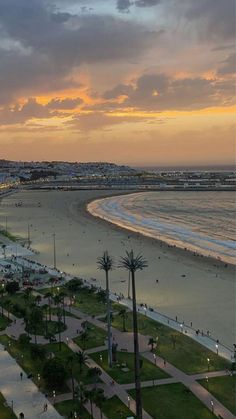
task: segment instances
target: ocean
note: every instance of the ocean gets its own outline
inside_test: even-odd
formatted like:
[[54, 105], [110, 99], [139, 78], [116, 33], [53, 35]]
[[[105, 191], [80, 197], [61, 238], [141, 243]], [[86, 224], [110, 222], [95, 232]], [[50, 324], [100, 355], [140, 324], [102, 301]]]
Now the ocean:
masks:
[[235, 200], [236, 196], [234, 192], [202, 192], [198, 191], [192, 192], [187, 191], [181, 192], [163, 192], [144, 192], [101, 199], [90, 204], [93, 213], [111, 222], [123, 227], [166, 242], [171, 245], [187, 249], [202, 255], [215, 257], [229, 263], [235, 263], [236, 249], [236, 221]]

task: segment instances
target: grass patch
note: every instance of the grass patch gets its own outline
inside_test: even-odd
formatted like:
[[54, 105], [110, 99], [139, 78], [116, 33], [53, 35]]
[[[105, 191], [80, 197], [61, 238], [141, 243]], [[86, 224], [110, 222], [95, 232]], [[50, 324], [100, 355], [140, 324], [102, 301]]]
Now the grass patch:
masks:
[[16, 417], [14, 413], [13, 413], [11, 408], [7, 406], [6, 400], [4, 398], [0, 392], [0, 418], [3, 419], [16, 419]]
[[235, 415], [236, 415], [236, 376], [222, 376], [224, 377], [219, 377], [209, 378], [207, 383], [205, 379], [201, 380], [199, 380], [199, 383], [208, 390], [212, 394], [226, 407]]
[[[155, 339], [158, 335], [158, 346], [156, 351], [155, 349], [156, 354], [164, 358], [178, 368], [188, 374], [208, 372], [207, 358], [210, 358], [210, 371], [226, 369], [230, 367], [230, 363], [198, 343], [184, 334], [159, 323], [138, 313], [139, 331], [141, 334], [150, 336]], [[113, 318], [112, 326], [122, 331], [123, 329], [122, 318], [118, 315]], [[127, 331], [132, 331], [132, 313], [128, 312], [126, 323], [126, 327]], [[175, 340], [175, 349], [174, 346], [173, 340]]]
[[104, 402], [102, 409], [103, 413], [110, 419], [126, 419], [127, 417], [131, 417], [135, 415], [128, 408], [117, 396], [114, 396]]
[[105, 344], [105, 340], [107, 335], [106, 331], [88, 322], [88, 326], [86, 332], [86, 334], [83, 339], [83, 337], [79, 336], [73, 339], [76, 344], [83, 349], [83, 350], [92, 348], [102, 346]]
[[[40, 389], [46, 392], [50, 392], [50, 389], [47, 388], [45, 383], [42, 377], [42, 371], [44, 363], [44, 361], [31, 356], [30, 347], [31, 347], [30, 343], [27, 347], [22, 347], [18, 342], [12, 339], [5, 335], [0, 336], [0, 341], [8, 351], [12, 357], [16, 359], [17, 363], [20, 365], [27, 375], [30, 373], [32, 374], [32, 379], [38, 386], [38, 374], [41, 374], [40, 385]], [[59, 394], [60, 393], [68, 392], [69, 390], [66, 384], [60, 388]], [[62, 348], [67, 345], [62, 344]], [[10, 342], [10, 347], [9, 345]]]
[[[215, 417], [202, 403], [199, 399], [189, 392], [183, 384], [179, 383], [176, 384], [172, 384], [154, 387], [144, 388], [142, 390], [142, 396], [143, 408], [151, 415], [153, 419], [175, 419], [179, 418], [184, 419], [214, 419]], [[132, 397], [135, 398], [135, 390], [128, 391]]]
[[[73, 353], [69, 347], [66, 344], [62, 343], [61, 346], [61, 351], [59, 348], [59, 343], [50, 343], [52, 344], [48, 344], [44, 345], [44, 346], [48, 352], [52, 352], [55, 356], [61, 360], [67, 371], [69, 371], [68, 364], [68, 359]], [[89, 384], [93, 383], [93, 379], [87, 375], [89, 368], [89, 364], [82, 367], [82, 371], [80, 373], [80, 369], [78, 363], [75, 362], [74, 365], [73, 369], [74, 373], [74, 377], [77, 381], [79, 384], [79, 382], [83, 382], [85, 384]], [[69, 378], [69, 374], [68, 372], [68, 376]]]
[[11, 321], [4, 316], [2, 317], [1, 315], [0, 320], [0, 331], [4, 330], [11, 322]]
[[[108, 368], [107, 355], [107, 351], [101, 351], [90, 355], [90, 357], [94, 359], [96, 363], [100, 365], [112, 378], [120, 384], [134, 383], [134, 353], [129, 353], [117, 352], [117, 364], [114, 364], [112, 368]], [[149, 380], [166, 378], [170, 376], [147, 360], [141, 356], [141, 359], [143, 362], [141, 370], [141, 381], [145, 381]], [[127, 372], [121, 370], [126, 367], [130, 370]], [[103, 356], [101, 361], [100, 356]]]
[[[79, 404], [77, 401], [69, 400], [58, 403], [56, 403], [55, 406], [54, 406], [59, 413], [60, 414], [65, 418], [71, 418], [71, 412], [75, 412], [77, 413], [78, 417], [85, 419], [89, 419], [92, 417], [91, 416], [83, 406], [81, 410]], [[80, 413], [80, 415], [79, 417], [78, 413]]]
[[[67, 328], [67, 326], [62, 322], [58, 323], [57, 321], [49, 321], [47, 322], [48, 334], [54, 335], [59, 333], [59, 328], [61, 333], [66, 330]], [[36, 330], [30, 325], [28, 325], [30, 326], [25, 328], [26, 332], [27, 332], [34, 335], [34, 334], [44, 336], [46, 333], [46, 322], [44, 321], [42, 322], [41, 322], [36, 325]]]
[[[23, 294], [21, 293], [15, 293], [17, 294], [10, 295], [6, 295], [2, 298], [1, 299], [0, 303], [5, 309], [10, 311], [13, 315], [19, 318], [22, 318], [23, 316], [22, 312], [20, 311], [25, 312], [26, 308], [29, 304], [29, 302], [25, 299]], [[11, 302], [10, 303], [8, 307], [7, 301]]]

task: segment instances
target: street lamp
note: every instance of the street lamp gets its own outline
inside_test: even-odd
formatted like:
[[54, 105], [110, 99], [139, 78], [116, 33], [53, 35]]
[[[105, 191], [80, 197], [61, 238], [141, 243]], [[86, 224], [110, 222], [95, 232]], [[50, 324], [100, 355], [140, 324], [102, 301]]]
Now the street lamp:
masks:
[[214, 402], [212, 399], [210, 402], [211, 406], [211, 410], [213, 414], [214, 412]]
[[100, 354], [100, 360], [102, 363], [103, 359], [102, 354]]
[[211, 359], [207, 358], [208, 367], [208, 371], [209, 373], [210, 365], [210, 360]]
[[69, 339], [70, 338], [66, 337], [67, 346], [69, 343]]
[[209, 391], [209, 381], [208, 376], [206, 376], [207, 388]]
[[219, 348], [218, 344], [217, 343], [215, 346], [216, 348], [216, 352], [218, 356]]
[[128, 404], [128, 408], [130, 408], [130, 396], [128, 396], [127, 399]]
[[148, 308], [144, 307], [145, 317], [147, 314], [147, 309]]
[[55, 404], [56, 391], [54, 389], [53, 392], [53, 404]]
[[156, 354], [154, 352], [153, 356], [155, 364], [155, 366], [157, 361], [156, 358]]
[[183, 324], [182, 323], [180, 324], [181, 332], [183, 332]]

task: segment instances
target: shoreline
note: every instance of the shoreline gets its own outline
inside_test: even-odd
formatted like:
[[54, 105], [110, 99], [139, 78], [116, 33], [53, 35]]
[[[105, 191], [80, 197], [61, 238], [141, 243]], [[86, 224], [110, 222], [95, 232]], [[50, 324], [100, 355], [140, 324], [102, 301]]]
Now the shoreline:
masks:
[[[147, 238], [155, 241], [163, 246], [167, 246], [169, 250], [170, 249], [176, 249], [177, 251], [181, 251], [194, 257], [199, 258], [203, 258], [213, 263], [217, 263], [224, 266], [224, 268], [230, 268], [234, 270], [234, 273], [236, 273], [236, 260], [234, 264], [231, 261], [225, 260], [220, 256], [216, 256], [202, 252], [200, 248], [195, 250], [187, 247], [188, 244], [184, 245], [184, 240], [182, 246], [177, 243], [173, 244], [167, 240], [169, 239], [155, 237], [150, 233], [143, 231], [145, 230], [140, 231], [134, 227], [117, 222], [109, 219], [109, 215], [103, 215], [96, 212], [96, 208], [91, 208], [92, 204], [98, 203], [104, 199], [109, 198], [109, 197], [105, 196], [102, 198], [91, 200], [86, 203], [86, 212], [94, 217], [99, 221], [107, 223], [111, 226], [114, 226], [122, 230], [128, 231], [132, 234], [138, 235], [140, 237]], [[129, 193], [132, 194], [141, 193], [143, 192], [137, 191]], [[118, 196], [127, 195], [123, 193], [119, 195], [111, 195], [114, 196]]]
[[[99, 215], [95, 213], [88, 209], [88, 207], [91, 203], [101, 200], [99, 199], [93, 200], [88, 200], [85, 204], [85, 208], [79, 208], [80, 211], [83, 212], [84, 216], [91, 217], [96, 219], [98, 223], [105, 225], [109, 225], [109, 227], [115, 230], [128, 232], [138, 238], [141, 238], [148, 241], [150, 244], [154, 240], [157, 244], [168, 248], [168, 251], [179, 254], [180, 253], [190, 258], [198, 259], [200, 263], [205, 261], [216, 266], [223, 267], [226, 269], [232, 270], [234, 274], [236, 271], [236, 261], [235, 264], [228, 262], [226, 262], [210, 255], [208, 256], [197, 252], [188, 248], [184, 248], [177, 245], [171, 245], [166, 241], [143, 233], [130, 228], [123, 225], [122, 226]], [[126, 195], [126, 193], [122, 193], [113, 195], [114, 196]], [[100, 199], [106, 198], [112, 195], [106, 195]], [[128, 193], [131, 194], [138, 192], [136, 191]], [[227, 267], [224, 266], [227, 265]]]
[[[119, 256], [123, 255], [125, 250], [134, 249], [135, 253], [142, 253], [148, 260], [149, 267], [137, 275], [137, 301], [153, 308], [158, 312], [173, 319], [177, 315], [178, 319], [188, 324], [192, 323], [195, 329], [210, 330], [213, 337], [225, 343], [230, 348], [235, 341], [234, 333], [235, 329], [235, 303], [234, 299], [235, 289], [234, 267], [224, 268], [223, 263], [206, 257], [194, 257], [191, 253], [178, 248], [171, 248], [167, 245], [135, 232], [129, 231], [94, 216], [87, 212], [86, 207], [88, 203], [104, 196], [121, 195], [124, 191], [96, 191], [64, 192], [20, 191], [20, 197], [23, 202], [23, 207], [15, 207], [15, 196], [5, 198], [8, 206], [10, 230], [23, 238], [27, 231], [27, 223], [31, 223], [32, 242], [31, 247], [41, 253], [32, 255], [31, 259], [47, 266], [53, 267], [53, 246], [52, 235], [56, 230], [57, 244], [57, 267], [60, 271], [67, 272], [71, 275], [84, 278], [91, 283], [90, 279], [96, 277], [96, 285], [104, 288], [105, 281], [102, 272], [97, 269], [96, 259], [106, 248], [117, 261]], [[127, 295], [128, 274], [123, 270], [115, 268], [111, 274], [111, 291]], [[42, 203], [41, 207], [34, 206], [37, 201]], [[128, 194], [136, 192], [128, 190]], [[159, 277], [159, 284], [155, 282]]]

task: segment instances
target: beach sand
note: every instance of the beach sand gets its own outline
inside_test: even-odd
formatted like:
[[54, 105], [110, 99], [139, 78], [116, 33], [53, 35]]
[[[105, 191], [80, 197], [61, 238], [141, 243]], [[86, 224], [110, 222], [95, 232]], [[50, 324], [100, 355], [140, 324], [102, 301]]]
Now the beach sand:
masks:
[[[235, 312], [235, 268], [229, 264], [226, 269], [223, 263], [206, 257], [195, 257], [190, 252], [175, 248], [171, 248], [153, 239], [119, 228], [91, 215], [86, 212], [86, 203], [92, 200], [117, 193], [99, 190], [89, 191], [23, 191], [3, 198], [0, 208], [0, 224], [4, 225], [6, 215], [8, 219], [8, 226], [11, 233], [27, 238], [27, 227], [29, 222], [32, 248], [39, 252], [33, 259], [49, 266], [53, 266], [53, 233], [56, 233], [56, 253], [57, 267], [61, 270], [87, 279], [96, 278], [95, 284], [104, 286], [104, 274], [97, 269], [96, 260], [107, 249], [117, 262], [124, 253], [132, 248], [135, 253], [142, 253], [148, 262], [148, 268], [136, 275], [138, 301], [144, 303], [173, 318], [177, 316], [179, 321], [189, 324], [192, 322], [193, 327], [205, 331], [209, 330], [212, 336], [231, 347], [236, 341], [235, 333], [236, 329]], [[110, 275], [111, 291], [121, 293], [127, 296], [128, 280], [128, 273], [120, 268], [116, 268]], [[21, 208], [14, 204], [22, 200]]]

